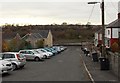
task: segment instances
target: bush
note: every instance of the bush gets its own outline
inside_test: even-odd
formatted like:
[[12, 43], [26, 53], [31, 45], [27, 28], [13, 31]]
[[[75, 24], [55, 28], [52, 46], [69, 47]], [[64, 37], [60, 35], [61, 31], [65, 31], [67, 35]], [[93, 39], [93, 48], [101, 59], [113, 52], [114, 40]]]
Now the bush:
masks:
[[45, 47], [44, 46], [44, 40], [38, 40], [36, 43], [37, 48]]

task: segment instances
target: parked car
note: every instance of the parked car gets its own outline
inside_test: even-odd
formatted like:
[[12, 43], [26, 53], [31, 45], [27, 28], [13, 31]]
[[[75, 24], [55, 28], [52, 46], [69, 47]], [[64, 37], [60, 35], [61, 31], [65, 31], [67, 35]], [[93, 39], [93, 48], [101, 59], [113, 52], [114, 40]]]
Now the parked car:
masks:
[[45, 50], [49, 52], [53, 53], [54, 56], [56, 53], [57, 52], [50, 50], [52, 49], [46, 48], [42, 48]]
[[61, 51], [63, 51], [67, 49], [68, 48], [64, 46], [60, 46]]
[[0, 56], [0, 74], [10, 73], [13, 69], [12, 63], [9, 61], [3, 60]]
[[53, 53], [48, 51], [43, 48], [38, 49], [43, 52], [48, 53], [51, 57], [53, 54]]
[[18, 53], [19, 52], [6, 52], [2, 53], [2, 57], [1, 55], [2, 59], [3, 59], [11, 62], [13, 66], [13, 70], [20, 68], [23, 68], [24, 67], [26, 63], [26, 59], [23, 55]]
[[20, 50], [19, 53], [23, 54], [26, 58], [26, 60], [33, 60], [38, 61], [43, 60], [43, 55], [39, 53], [34, 50]]
[[34, 50], [44, 56], [42, 57], [45, 59], [50, 58], [51, 55], [42, 51], [38, 49], [34, 49]]
[[58, 46], [53, 46], [52, 48], [58, 52], [59, 53], [62, 51], [60, 47]]

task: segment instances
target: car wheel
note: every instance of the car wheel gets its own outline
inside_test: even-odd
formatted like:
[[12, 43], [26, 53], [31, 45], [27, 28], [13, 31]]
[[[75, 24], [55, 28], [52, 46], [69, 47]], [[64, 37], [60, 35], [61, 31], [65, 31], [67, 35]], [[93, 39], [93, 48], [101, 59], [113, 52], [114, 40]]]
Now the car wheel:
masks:
[[13, 70], [16, 70], [17, 69], [17, 65], [16, 64], [12, 64], [13, 66]]
[[20, 68], [24, 68], [24, 65], [20, 67]]
[[35, 61], [40, 61], [40, 59], [41, 58], [37, 57], [36, 56]]
[[46, 55], [42, 56], [46, 59], [47, 59], [47, 56]]

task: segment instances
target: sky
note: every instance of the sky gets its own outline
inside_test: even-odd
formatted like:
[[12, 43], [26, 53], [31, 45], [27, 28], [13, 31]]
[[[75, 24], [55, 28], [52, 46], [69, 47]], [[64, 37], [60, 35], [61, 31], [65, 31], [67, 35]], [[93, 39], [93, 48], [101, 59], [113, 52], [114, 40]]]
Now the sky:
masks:
[[[87, 2], [93, 1], [97, 1], [99, 2], [102, 0], [84, 0], [84, 3], [83, 0], [0, 0], [0, 25], [9, 24], [29, 25], [29, 24], [36, 25], [36, 24], [38, 25], [55, 24], [63, 24], [61, 23], [66, 22], [69, 24], [87, 24], [87, 22], [91, 22], [91, 24], [101, 24], [101, 10], [100, 5], [99, 3], [94, 5], [87, 4]], [[118, 9], [118, 1], [120, 1], [120, 0], [109, 0], [109, 3], [108, 0], [105, 0], [105, 24], [107, 24], [117, 19]], [[92, 11], [93, 8], [93, 13]]]

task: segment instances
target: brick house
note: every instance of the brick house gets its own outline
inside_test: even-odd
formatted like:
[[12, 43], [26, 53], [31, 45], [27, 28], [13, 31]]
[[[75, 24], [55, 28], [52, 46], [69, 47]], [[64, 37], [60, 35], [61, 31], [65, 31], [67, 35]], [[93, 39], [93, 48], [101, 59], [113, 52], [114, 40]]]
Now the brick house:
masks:
[[119, 48], [120, 44], [119, 46], [120, 40], [120, 11], [118, 14], [118, 19], [114, 21], [109, 24], [108, 25], [106, 28], [105, 32], [105, 36], [106, 40], [105, 39], [105, 44], [112, 49], [114, 50], [112, 51], [116, 51], [120, 49]]

